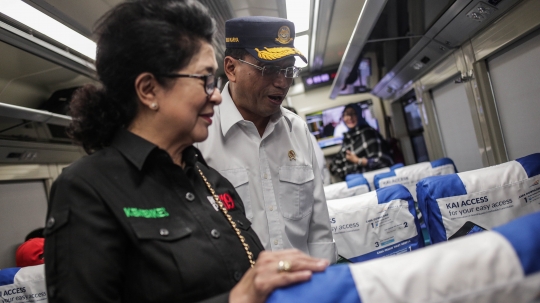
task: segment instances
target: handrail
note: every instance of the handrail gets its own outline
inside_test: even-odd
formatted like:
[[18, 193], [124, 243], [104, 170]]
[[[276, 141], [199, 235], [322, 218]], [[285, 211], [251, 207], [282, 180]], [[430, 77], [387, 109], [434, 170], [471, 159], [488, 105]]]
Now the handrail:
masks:
[[63, 115], [52, 113], [47, 111], [32, 109], [24, 107], [3, 103], [0, 102], [0, 116], [11, 118], [21, 119], [38, 122], [62, 126], [67, 126], [71, 123], [72, 119], [70, 116]]

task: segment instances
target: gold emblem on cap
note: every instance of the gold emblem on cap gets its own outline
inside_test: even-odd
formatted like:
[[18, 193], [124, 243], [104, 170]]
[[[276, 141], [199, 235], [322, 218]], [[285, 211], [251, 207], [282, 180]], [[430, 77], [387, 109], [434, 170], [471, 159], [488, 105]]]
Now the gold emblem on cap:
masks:
[[290, 161], [295, 160], [296, 160], [296, 155], [294, 151], [295, 150], [289, 150], [288, 155]]
[[277, 37], [275, 40], [280, 43], [283, 44], [287, 44], [289, 43], [294, 39], [290, 37], [290, 30], [288, 26], [282, 26], [278, 31]]

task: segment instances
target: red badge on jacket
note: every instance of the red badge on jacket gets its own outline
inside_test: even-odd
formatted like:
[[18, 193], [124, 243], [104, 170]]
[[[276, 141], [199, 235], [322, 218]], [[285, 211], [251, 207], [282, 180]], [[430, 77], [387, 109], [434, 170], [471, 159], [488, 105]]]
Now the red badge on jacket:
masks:
[[228, 193], [224, 193], [219, 195], [219, 198], [222, 202], [227, 210], [230, 210], [235, 208], [235, 204], [230, 194]]

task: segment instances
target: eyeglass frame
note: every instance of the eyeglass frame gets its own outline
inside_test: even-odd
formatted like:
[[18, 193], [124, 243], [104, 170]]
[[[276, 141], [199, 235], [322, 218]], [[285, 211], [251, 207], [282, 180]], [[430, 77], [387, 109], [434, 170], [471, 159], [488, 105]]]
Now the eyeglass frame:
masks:
[[[174, 73], [170, 74], [161, 74], [160, 76], [164, 77], [173, 78], [192, 78], [201, 79], [204, 81], [204, 85], [205, 91], [208, 96], [210, 96], [214, 93], [216, 88], [220, 88], [222, 84], [222, 79], [221, 77], [217, 77], [213, 74], [208, 74], [204, 75], [198, 74], [179, 74]], [[207, 85], [209, 84], [208, 79], [212, 77], [214, 77], [214, 81], [213, 81], [209, 83], [213, 83], [213, 86], [210, 92]]]
[[[280, 66], [274, 65], [270, 65], [264, 66], [262, 67], [238, 58], [233, 58], [243, 63], [245, 63], [252, 66], [261, 71], [263, 77], [265, 76], [264, 71], [267, 66], [270, 66], [279, 68], [279, 69], [278, 73], [274, 75], [270, 74], [271, 75], [266, 77], [274, 77], [278, 76], [281, 72], [282, 71], [286, 71], [283, 73], [285, 78], [292, 79], [297, 78], [302, 69], [298, 67], [294, 66], [287, 67], [285, 68], [281, 68]], [[286, 73], [289, 68], [295, 69], [297, 70], [296, 75], [296, 76], [291, 77], [287, 77]]]

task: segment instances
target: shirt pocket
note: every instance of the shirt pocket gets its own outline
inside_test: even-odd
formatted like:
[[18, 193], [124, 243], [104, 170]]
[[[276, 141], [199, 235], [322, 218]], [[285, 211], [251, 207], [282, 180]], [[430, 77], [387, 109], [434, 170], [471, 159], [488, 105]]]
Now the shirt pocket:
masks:
[[150, 221], [153, 219], [145, 219], [148, 221], [142, 221], [129, 222], [134, 231], [136, 236], [140, 240], [156, 240], [160, 241], [169, 242], [175, 241], [186, 237], [192, 233], [191, 229], [178, 221], [164, 221], [160, 222]]
[[219, 171], [225, 178], [229, 180], [242, 200], [245, 208], [246, 216], [249, 221], [252, 221], [253, 217], [252, 207], [250, 198], [249, 183], [249, 178], [247, 169], [241, 168], [233, 169]]
[[279, 203], [282, 215], [285, 218], [293, 220], [298, 220], [303, 218], [312, 213], [314, 185], [314, 176], [312, 166], [283, 166], [279, 168], [279, 177], [280, 181], [279, 188]]

